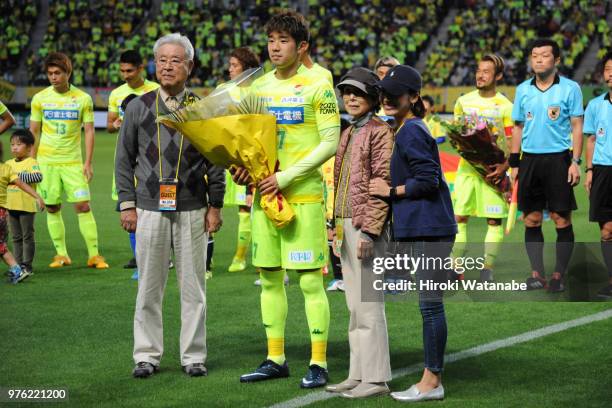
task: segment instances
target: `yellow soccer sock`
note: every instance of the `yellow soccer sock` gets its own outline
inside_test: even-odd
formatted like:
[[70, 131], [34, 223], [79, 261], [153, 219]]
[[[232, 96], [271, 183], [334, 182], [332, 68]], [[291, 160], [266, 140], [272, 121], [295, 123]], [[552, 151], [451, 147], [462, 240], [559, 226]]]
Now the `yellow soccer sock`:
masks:
[[455, 238], [455, 242], [454, 243], [452, 253], [453, 258], [462, 257], [464, 256], [466, 251], [467, 235], [467, 223], [457, 223], [458, 232]]
[[47, 215], [47, 224], [50, 236], [56, 251], [57, 255], [67, 256], [67, 252], [65, 238], [65, 228], [61, 211], [58, 211], [54, 213], [48, 212]]
[[98, 240], [97, 227], [92, 211], [77, 214], [79, 227], [81, 233], [85, 241], [87, 247], [88, 253], [88, 257], [90, 258], [94, 256], [99, 255], [98, 244]]
[[299, 282], [305, 301], [305, 309], [310, 332], [311, 334], [312, 353], [310, 365], [315, 364], [327, 369], [326, 352], [330, 319], [329, 305], [324, 286], [322, 272], [321, 270], [310, 272], [303, 272], [299, 273]]
[[284, 282], [285, 270], [269, 271], [261, 270], [260, 275], [262, 292], [261, 293], [261, 304], [262, 320], [265, 328], [268, 341], [268, 359], [282, 365], [285, 361], [284, 346], [284, 334], [288, 308]]
[[250, 244], [251, 236], [251, 224], [250, 213], [246, 212], [239, 212], [238, 237], [237, 247], [236, 252], [234, 258], [244, 261], [248, 248]]
[[499, 252], [500, 247], [504, 237], [503, 229], [501, 225], [488, 225], [487, 233], [485, 237], [485, 268], [489, 269], [493, 268], [496, 258]]

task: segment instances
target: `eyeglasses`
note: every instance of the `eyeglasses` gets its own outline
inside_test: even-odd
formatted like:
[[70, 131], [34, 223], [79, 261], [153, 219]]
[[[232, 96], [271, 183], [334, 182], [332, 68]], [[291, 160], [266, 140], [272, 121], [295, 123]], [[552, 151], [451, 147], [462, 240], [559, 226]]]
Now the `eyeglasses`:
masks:
[[171, 65], [169, 66], [174, 67], [181, 65], [185, 62], [185, 60], [177, 58], [173, 58], [169, 59], [165, 58], [160, 58], [155, 61], [158, 66], [163, 67], [167, 65]]

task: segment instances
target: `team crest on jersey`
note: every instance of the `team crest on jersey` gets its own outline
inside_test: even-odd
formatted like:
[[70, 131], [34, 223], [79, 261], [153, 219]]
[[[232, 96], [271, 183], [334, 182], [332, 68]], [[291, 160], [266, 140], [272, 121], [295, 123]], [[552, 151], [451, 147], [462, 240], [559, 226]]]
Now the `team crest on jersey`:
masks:
[[606, 133], [604, 128], [602, 127], [601, 127], [597, 130], [596, 135], [598, 137], [605, 137], [605, 133]]
[[552, 121], [556, 121], [559, 117], [560, 113], [560, 107], [558, 106], [549, 106], [548, 109], [548, 116]]
[[533, 120], [534, 117], [532, 112], [528, 111], [526, 114], [526, 120]]
[[301, 95], [304, 89], [304, 86], [300, 84], [295, 85], [293, 92], [297, 96]]

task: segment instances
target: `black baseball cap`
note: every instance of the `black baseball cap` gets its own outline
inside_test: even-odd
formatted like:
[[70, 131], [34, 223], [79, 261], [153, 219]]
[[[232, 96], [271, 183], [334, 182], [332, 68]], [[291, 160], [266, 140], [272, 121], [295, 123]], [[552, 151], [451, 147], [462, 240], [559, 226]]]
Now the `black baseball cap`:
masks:
[[358, 67], [352, 69], [343, 76], [337, 86], [337, 87], [342, 93], [342, 88], [346, 86], [352, 86], [360, 90], [367, 95], [371, 96], [378, 100], [378, 91], [376, 87], [378, 82], [378, 78], [373, 71], [363, 67]]
[[396, 96], [402, 95], [410, 91], [415, 92], [420, 92], [422, 85], [422, 79], [420, 73], [413, 67], [406, 65], [398, 65], [393, 67], [387, 72], [385, 76], [377, 85], [384, 93]]

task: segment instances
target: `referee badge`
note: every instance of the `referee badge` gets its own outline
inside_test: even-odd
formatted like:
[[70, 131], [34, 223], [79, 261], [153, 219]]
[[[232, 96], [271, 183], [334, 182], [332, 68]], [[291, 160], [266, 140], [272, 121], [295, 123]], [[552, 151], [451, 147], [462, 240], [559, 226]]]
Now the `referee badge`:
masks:
[[556, 121], [558, 119], [560, 112], [560, 107], [558, 106], [549, 106], [548, 109], [548, 116], [552, 121]]
[[600, 127], [597, 131], [596, 136], [599, 137], [605, 137], [605, 129], [602, 127]]

